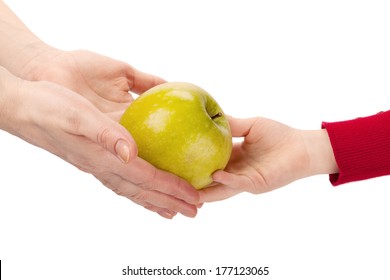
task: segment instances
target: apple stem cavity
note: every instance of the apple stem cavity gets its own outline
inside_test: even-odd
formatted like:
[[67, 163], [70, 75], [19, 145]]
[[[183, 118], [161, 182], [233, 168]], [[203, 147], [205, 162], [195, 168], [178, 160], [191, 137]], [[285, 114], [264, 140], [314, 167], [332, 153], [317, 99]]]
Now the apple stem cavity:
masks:
[[224, 115], [220, 112], [218, 112], [218, 113], [210, 118], [213, 120], [219, 117], [222, 117]]

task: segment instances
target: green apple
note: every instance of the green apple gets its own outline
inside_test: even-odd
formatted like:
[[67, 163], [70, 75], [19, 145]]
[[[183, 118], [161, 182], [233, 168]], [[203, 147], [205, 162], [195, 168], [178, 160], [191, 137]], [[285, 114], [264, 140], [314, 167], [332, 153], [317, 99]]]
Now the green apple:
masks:
[[153, 87], [138, 97], [127, 109], [119, 122], [130, 132], [137, 144], [139, 156], [160, 169], [173, 173], [186, 180], [197, 189], [202, 189], [212, 182], [211, 175], [217, 170], [224, 169], [230, 157], [232, 149], [232, 137], [228, 121], [221, 108], [209, 93], [194, 84], [181, 82], [170, 82]]

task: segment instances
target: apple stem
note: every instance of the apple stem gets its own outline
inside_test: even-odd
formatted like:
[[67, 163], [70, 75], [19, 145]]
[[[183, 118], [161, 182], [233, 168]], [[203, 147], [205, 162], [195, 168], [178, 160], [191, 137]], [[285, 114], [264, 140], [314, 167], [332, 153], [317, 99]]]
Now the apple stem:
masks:
[[218, 112], [218, 113], [210, 118], [213, 120], [216, 118], [221, 117], [223, 116], [221, 112]]

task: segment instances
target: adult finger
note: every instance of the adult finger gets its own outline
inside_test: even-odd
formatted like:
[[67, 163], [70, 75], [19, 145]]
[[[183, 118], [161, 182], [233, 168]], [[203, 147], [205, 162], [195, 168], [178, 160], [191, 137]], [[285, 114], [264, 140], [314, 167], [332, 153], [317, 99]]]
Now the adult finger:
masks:
[[136, 185], [131, 182], [125, 180], [119, 176], [114, 174], [111, 174], [109, 179], [105, 181], [105, 185], [112, 189], [116, 194], [123, 196], [144, 207], [166, 217], [170, 215], [173, 217], [173, 213], [180, 213], [185, 216], [190, 217], [195, 217], [197, 213], [197, 206], [186, 202], [173, 196], [161, 192], [157, 190], [148, 190]]
[[166, 218], [171, 218], [177, 214], [175, 213], [180, 213], [188, 217], [195, 217], [197, 213], [197, 209], [195, 205], [189, 204], [184, 201], [157, 191], [145, 190], [138, 186], [124, 179], [119, 174], [103, 172], [105, 173], [95, 175], [95, 177], [107, 187], [117, 194], [127, 198], [133, 202]]
[[125, 165], [119, 166], [115, 169], [117, 173], [125, 179], [132, 182], [146, 190], [155, 190], [180, 199], [190, 204], [195, 205], [199, 204], [199, 195], [196, 189], [183, 179], [173, 174], [156, 168], [148, 162], [141, 158], [138, 157]]
[[80, 106], [72, 110], [68, 109], [64, 111], [65, 130], [70, 133], [77, 135], [81, 135], [86, 137], [106, 150], [110, 152], [125, 163], [129, 162], [137, 157], [137, 147], [134, 140], [127, 130], [120, 124], [112, 120], [94, 107], [90, 106], [88, 103]]
[[155, 86], [163, 83], [167, 81], [159, 77], [146, 73], [140, 71], [130, 66], [129, 65], [127, 73], [127, 77], [129, 85], [131, 91], [135, 93], [140, 94], [151, 88]]
[[192, 218], [196, 216], [198, 207], [187, 203], [183, 201], [167, 195], [163, 193], [159, 193], [158, 191], [151, 191], [137, 190], [137, 193], [130, 193], [124, 196], [134, 201], [138, 201], [139, 204], [146, 204], [150, 207], [146, 209], [152, 210], [164, 217], [168, 218], [169, 216], [173, 217], [176, 213], [180, 213], [185, 216]]
[[166, 218], [167, 219], [172, 219], [175, 215], [176, 217], [177, 212], [172, 211], [168, 209], [164, 209], [160, 208], [150, 205], [148, 206], [144, 206], [144, 208], [149, 210], [158, 214], [162, 217]]

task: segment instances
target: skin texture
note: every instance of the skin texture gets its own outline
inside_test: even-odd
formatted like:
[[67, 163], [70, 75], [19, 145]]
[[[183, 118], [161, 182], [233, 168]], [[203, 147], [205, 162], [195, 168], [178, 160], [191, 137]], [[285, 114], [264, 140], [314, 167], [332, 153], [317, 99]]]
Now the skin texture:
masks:
[[217, 171], [213, 176], [214, 182], [212, 186], [200, 191], [201, 202], [208, 202], [226, 199], [242, 192], [247, 192], [258, 194], [274, 190], [299, 179], [319, 174], [328, 174], [337, 173], [338, 169], [326, 130], [299, 130], [269, 119], [263, 118], [238, 119], [230, 117], [230, 126], [234, 137], [244, 137], [244, 141], [235, 143], [230, 161], [224, 171]]
[[1, 0], [0, 3], [0, 69], [0, 128], [52, 153], [77, 167], [81, 170], [92, 174], [110, 189], [140, 205], [166, 218], [173, 218], [177, 212], [192, 218], [196, 215], [199, 196], [192, 186], [178, 177], [157, 169], [137, 156], [137, 146], [129, 133], [117, 122], [124, 110], [133, 99], [128, 92], [141, 93], [165, 80], [139, 71], [126, 63], [87, 51], [62, 51], [47, 45], [33, 34]]

